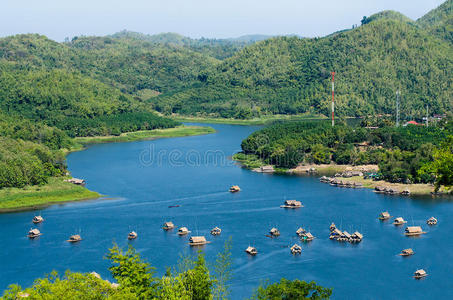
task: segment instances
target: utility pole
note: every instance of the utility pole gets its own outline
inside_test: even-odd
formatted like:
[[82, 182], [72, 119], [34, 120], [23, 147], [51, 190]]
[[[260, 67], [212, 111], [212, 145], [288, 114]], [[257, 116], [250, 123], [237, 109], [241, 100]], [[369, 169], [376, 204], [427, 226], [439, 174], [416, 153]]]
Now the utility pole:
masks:
[[334, 108], [335, 110], [334, 103], [334, 80], [335, 72], [331, 72], [332, 78], [332, 128], [335, 124], [334, 117]]
[[428, 103], [426, 106], [426, 127], [428, 127], [429, 112], [428, 111]]
[[398, 89], [396, 92], [396, 127], [400, 126], [399, 125], [400, 119], [400, 114], [399, 110], [400, 106], [400, 92]]

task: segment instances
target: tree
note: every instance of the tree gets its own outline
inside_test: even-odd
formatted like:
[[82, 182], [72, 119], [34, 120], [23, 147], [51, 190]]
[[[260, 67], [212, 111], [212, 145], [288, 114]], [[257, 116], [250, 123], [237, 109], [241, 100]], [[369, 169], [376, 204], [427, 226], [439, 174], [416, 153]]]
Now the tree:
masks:
[[297, 279], [292, 281], [282, 278], [279, 283], [261, 285], [255, 292], [251, 299], [254, 300], [290, 300], [295, 299], [302, 300], [307, 299], [314, 300], [329, 299], [332, 293], [332, 289], [319, 286], [313, 281], [309, 283]]
[[210, 274], [208, 269], [206, 263], [204, 256], [200, 251], [199, 253], [194, 268], [189, 270], [182, 274], [183, 281], [183, 285], [190, 295], [191, 299], [196, 300], [209, 300], [213, 298], [211, 291], [211, 289], [215, 281], [210, 278]]
[[217, 254], [216, 263], [214, 267], [215, 281], [213, 293], [214, 299], [218, 300], [222, 299], [223, 300], [228, 298], [230, 292], [229, 289], [229, 283], [232, 278], [232, 260], [231, 256], [232, 242], [231, 236], [225, 243], [224, 247], [224, 251]]

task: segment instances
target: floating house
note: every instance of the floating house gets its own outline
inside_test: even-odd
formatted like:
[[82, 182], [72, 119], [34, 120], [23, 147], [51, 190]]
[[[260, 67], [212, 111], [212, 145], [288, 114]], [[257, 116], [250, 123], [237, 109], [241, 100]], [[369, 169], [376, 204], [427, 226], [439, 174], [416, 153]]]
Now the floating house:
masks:
[[302, 241], [307, 241], [305, 242], [311, 241], [315, 238], [310, 232], [305, 232], [299, 235]]
[[40, 236], [41, 235], [42, 235], [38, 229], [30, 229], [30, 230], [27, 235], [27, 237], [32, 239]]
[[183, 227], [182, 227], [178, 229], [178, 235], [183, 236], [181, 235], [186, 235], [191, 232], [187, 229], [189, 228]]
[[406, 227], [405, 231], [405, 235], [408, 236], [415, 236], [427, 233], [425, 232], [423, 232], [421, 227], [419, 226], [408, 226], [410, 227]]
[[128, 238], [129, 240], [136, 239], [138, 235], [137, 234], [135, 231], [133, 231], [128, 234]]
[[248, 253], [248, 254], [253, 256], [257, 254], [258, 252], [256, 248], [254, 247], [249, 246], [249, 247], [246, 248], [245, 252]]
[[81, 241], [82, 239], [80, 235], [73, 235], [66, 241], [73, 243]]
[[221, 229], [218, 227], [216, 227], [211, 230], [211, 235], [220, 235], [221, 233]]
[[234, 185], [230, 187], [229, 191], [232, 193], [239, 192], [241, 190], [239, 186], [235, 185]]
[[387, 220], [391, 218], [391, 217], [388, 211], [384, 211], [383, 213], [382, 211], [379, 217], [380, 220]]
[[44, 221], [43, 217], [39, 215], [40, 216], [34, 216], [33, 220], [31, 221], [35, 224], [42, 223]]
[[358, 243], [362, 241], [363, 237], [363, 235], [359, 232], [358, 231], [354, 232], [351, 236], [350, 241], [352, 243]]
[[401, 217], [398, 217], [397, 219], [396, 217], [393, 223], [395, 225], [402, 225], [408, 222], [406, 221]]
[[174, 229], [175, 225], [171, 222], [165, 222], [163, 225], [163, 229], [165, 230], [169, 230]]
[[204, 236], [191, 236], [189, 240], [189, 245], [192, 246], [199, 246], [204, 245], [208, 243], [209, 243]]
[[271, 229], [270, 232], [269, 232], [272, 237], [276, 237], [280, 236], [280, 233], [278, 229], [274, 227], [274, 228]]
[[261, 166], [260, 168], [260, 172], [265, 173], [273, 173], [275, 171], [273, 166], [271, 165], [267, 165], [265, 166]]
[[301, 254], [302, 249], [300, 245], [296, 244], [294, 244], [290, 249], [292, 254]]
[[282, 208], [299, 208], [303, 207], [302, 203], [300, 201], [292, 200], [286, 200], [284, 204], [284, 205], [279, 206]]
[[342, 234], [342, 233], [339, 229], [335, 228], [331, 233], [329, 238], [332, 239], [338, 239]]
[[416, 279], [420, 279], [426, 277], [428, 275], [425, 270], [421, 269], [417, 270], [414, 273], [414, 278]]
[[427, 224], [430, 225], [436, 225], [437, 223], [437, 219], [433, 217], [431, 217], [431, 218], [427, 220]]
[[340, 235], [341, 236], [337, 238], [337, 241], [340, 241], [345, 242], [350, 240], [351, 238], [351, 234], [350, 234], [346, 231], [345, 231]]
[[330, 226], [330, 231], [332, 232], [336, 229], [336, 225], [332, 222]]
[[83, 179], [73, 178], [69, 178], [71, 179], [66, 179], [63, 181], [67, 182], [77, 185], [85, 186], [86, 185], [86, 181]]
[[306, 232], [306, 230], [301, 227], [300, 228], [296, 230], [296, 234], [299, 236], [302, 236], [300, 235]]
[[414, 253], [413, 249], [409, 248], [407, 249], [402, 250], [400, 254], [398, 255], [403, 256], [410, 256], [414, 254]]

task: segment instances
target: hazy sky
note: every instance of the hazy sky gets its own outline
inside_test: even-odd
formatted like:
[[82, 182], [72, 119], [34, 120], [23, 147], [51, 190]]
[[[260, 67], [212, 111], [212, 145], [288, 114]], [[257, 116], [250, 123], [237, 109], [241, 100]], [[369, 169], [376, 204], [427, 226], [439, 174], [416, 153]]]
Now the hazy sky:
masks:
[[39, 33], [60, 41], [67, 37], [79, 35], [102, 35], [111, 34], [124, 29], [151, 34], [166, 32], [175, 32], [195, 38], [201, 37], [218, 38], [235, 37], [246, 34], [296, 34], [307, 37], [320, 36], [342, 29], [349, 28], [354, 24], [359, 24], [362, 17], [384, 10], [396, 10], [415, 20], [440, 4], [445, 0], [0, 0], [0, 37], [20, 33]]

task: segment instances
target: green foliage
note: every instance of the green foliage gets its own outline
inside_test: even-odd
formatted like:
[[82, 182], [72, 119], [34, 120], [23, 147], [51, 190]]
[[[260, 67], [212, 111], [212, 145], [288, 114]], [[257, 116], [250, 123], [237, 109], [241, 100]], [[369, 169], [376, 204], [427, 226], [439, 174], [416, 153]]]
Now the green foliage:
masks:
[[150, 267], [149, 263], [142, 261], [139, 254], [130, 244], [126, 252], [124, 252], [115, 244], [113, 248], [109, 249], [109, 254], [105, 257], [111, 261], [112, 265], [109, 269], [113, 276], [119, 284], [119, 288], [133, 293], [140, 299], [148, 299], [152, 296], [157, 285], [157, 280], [154, 276], [154, 268]]
[[435, 9], [434, 9], [419, 19], [417, 20], [417, 24], [421, 27], [427, 30], [432, 34], [444, 39], [451, 44], [453, 41], [453, 13], [452, 15], [453, 7], [453, 0], [447, 0], [441, 5]]
[[281, 300], [300, 299], [300, 300], [307, 299], [314, 300], [329, 299], [332, 293], [332, 289], [322, 287], [317, 285], [313, 281], [309, 283], [297, 279], [292, 281], [283, 278], [277, 283], [269, 284], [265, 285], [261, 285], [255, 292], [251, 299], [256, 300], [276, 300], [283, 299]]
[[217, 300], [224, 300], [228, 299], [230, 292], [229, 287], [229, 283], [233, 277], [232, 270], [232, 256], [231, 252], [232, 248], [232, 238], [230, 237], [225, 243], [224, 247], [224, 251], [217, 254], [216, 263], [214, 267], [215, 280], [213, 292], [213, 298]]
[[194, 263], [194, 268], [187, 271], [183, 273], [182, 278], [183, 284], [191, 299], [198, 300], [208, 300], [213, 298], [211, 290], [215, 281], [210, 278], [210, 274], [205, 261], [204, 255], [200, 252], [197, 257], [197, 259]]

